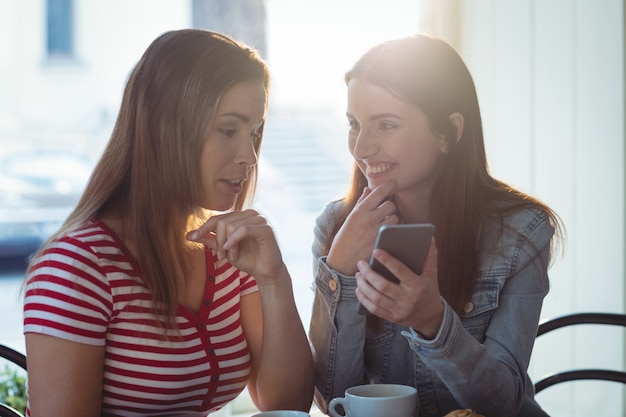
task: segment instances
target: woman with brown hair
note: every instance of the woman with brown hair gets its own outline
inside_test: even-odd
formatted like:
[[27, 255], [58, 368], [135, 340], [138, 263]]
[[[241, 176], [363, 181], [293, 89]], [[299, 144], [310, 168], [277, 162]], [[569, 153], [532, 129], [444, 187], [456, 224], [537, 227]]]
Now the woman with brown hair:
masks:
[[[467, 408], [488, 416], [545, 416], [534, 399], [533, 386], [527, 372], [543, 300], [549, 289], [547, 270], [562, 227], [557, 215], [542, 202], [492, 177], [488, 170], [478, 100], [471, 75], [459, 55], [444, 41], [424, 34], [381, 43], [363, 55], [346, 75], [347, 93], [348, 145], [355, 162], [352, 182], [347, 197], [329, 203], [317, 219], [313, 246], [316, 293], [309, 335], [313, 345], [316, 374], [316, 403], [324, 410], [331, 399], [342, 395], [347, 387], [370, 383], [400, 383], [418, 388], [417, 416], [442, 416], [454, 410]], [[436, 231], [422, 273], [417, 274], [386, 252], [378, 249], [372, 255], [399, 279], [399, 285], [386, 280], [368, 265], [379, 226], [402, 223], [433, 223]], [[370, 312], [366, 316], [356, 312], [359, 302]]]
[[78, 204], [61, 228], [31, 261], [25, 282], [24, 325], [28, 363], [28, 416], [204, 416], [220, 408], [247, 387], [256, 406], [261, 410], [284, 408], [309, 410], [313, 393], [313, 374], [310, 348], [295, 305], [290, 278], [271, 227], [258, 212], [244, 207], [252, 201], [264, 123], [266, 118], [270, 80], [267, 67], [256, 51], [226, 36], [204, 30], [188, 29], [166, 32], [153, 41], [129, 76], [115, 128]]

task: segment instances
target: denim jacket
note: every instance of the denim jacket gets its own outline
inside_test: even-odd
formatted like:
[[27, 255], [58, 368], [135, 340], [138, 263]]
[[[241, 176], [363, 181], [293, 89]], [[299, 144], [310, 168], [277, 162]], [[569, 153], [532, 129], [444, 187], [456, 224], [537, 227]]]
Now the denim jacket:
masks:
[[370, 383], [396, 383], [414, 386], [418, 389], [418, 403], [414, 416], [442, 416], [456, 409], [470, 408], [487, 417], [546, 416], [534, 400], [534, 387], [527, 373], [543, 301], [549, 289], [547, 272], [550, 253], [550, 241], [555, 231], [546, 214], [538, 209], [524, 208], [504, 217], [504, 229], [498, 221], [484, 217], [479, 239], [480, 260], [478, 281], [471, 299], [460, 316], [442, 299], [444, 306], [443, 321], [436, 337], [431, 340], [423, 339], [415, 330], [384, 321], [381, 330], [375, 334], [366, 329], [366, 316], [357, 313], [356, 283], [354, 276], [343, 275], [329, 268], [322, 253], [329, 240], [332, 221], [341, 208], [341, 201], [335, 201], [328, 204], [316, 221], [313, 247], [315, 296], [309, 334], [314, 353], [316, 372], [316, 403], [324, 412], [332, 398], [343, 396], [346, 389], [352, 386]]

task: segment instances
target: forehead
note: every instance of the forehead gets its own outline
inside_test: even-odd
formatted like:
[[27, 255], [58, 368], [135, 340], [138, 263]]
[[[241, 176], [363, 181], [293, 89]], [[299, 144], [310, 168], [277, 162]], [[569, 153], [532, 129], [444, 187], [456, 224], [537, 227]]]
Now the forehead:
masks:
[[355, 115], [360, 114], [364, 116], [370, 113], [377, 113], [382, 111], [391, 112], [404, 112], [415, 108], [414, 106], [398, 97], [382, 86], [361, 78], [353, 78], [348, 84], [347, 92], [348, 96], [347, 105], [348, 103], [348, 113]]
[[217, 111], [218, 118], [221, 114], [234, 112], [246, 114], [250, 119], [260, 119], [264, 118], [268, 97], [264, 84], [260, 81], [247, 81], [237, 83], [225, 91], [220, 101]]

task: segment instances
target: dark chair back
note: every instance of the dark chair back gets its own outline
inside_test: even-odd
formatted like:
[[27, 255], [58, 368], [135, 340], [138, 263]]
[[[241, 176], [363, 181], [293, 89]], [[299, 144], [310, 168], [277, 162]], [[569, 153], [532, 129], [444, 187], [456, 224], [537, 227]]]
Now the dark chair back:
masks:
[[[27, 369], [27, 363], [25, 355], [7, 346], [0, 344], [0, 357], [5, 359], [10, 362], [17, 365], [26, 371]], [[0, 403], [0, 417], [24, 417], [22, 414], [13, 408], [6, 404]]]
[[9, 406], [2, 403], [0, 403], [0, 417], [24, 417], [23, 414], [22, 414], [13, 408]]
[[27, 365], [26, 356], [20, 352], [17, 351], [7, 346], [0, 344], [0, 357], [5, 359], [19, 366], [25, 370], [27, 370]]
[[[563, 382], [581, 380], [599, 380], [619, 382], [626, 384], [626, 371], [622, 370], [600, 369], [595, 368], [591, 369], [574, 369], [558, 372], [545, 376], [535, 383], [535, 392], [538, 393], [546, 388]], [[613, 325], [626, 327], [626, 314], [612, 313], [575, 313], [554, 318], [541, 323], [538, 328], [537, 337], [560, 328], [582, 324], [605, 325]]]

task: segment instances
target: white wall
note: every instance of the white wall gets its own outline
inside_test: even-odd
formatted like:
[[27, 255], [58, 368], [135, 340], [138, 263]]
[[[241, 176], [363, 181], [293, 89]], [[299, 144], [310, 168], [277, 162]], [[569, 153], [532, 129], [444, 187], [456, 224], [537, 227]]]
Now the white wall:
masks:
[[[490, 0], [435, 0], [431, 5], [431, 29], [454, 44], [460, 51], [474, 76], [482, 111], [488, 156], [492, 174], [538, 197], [555, 209], [562, 218], [567, 229], [566, 252], [550, 271], [551, 291], [544, 303], [543, 318], [579, 311], [623, 312], [625, 287], [625, 226], [624, 193], [625, 187], [624, 0], [536, 0], [514, 1]], [[589, 334], [590, 327], [584, 326], [574, 331], [565, 331], [538, 339], [530, 372], [535, 380], [545, 373], [574, 366], [624, 368], [624, 342], [622, 329], [606, 329]], [[555, 416], [624, 416], [623, 391], [618, 384], [584, 383], [552, 388], [536, 397]]]

